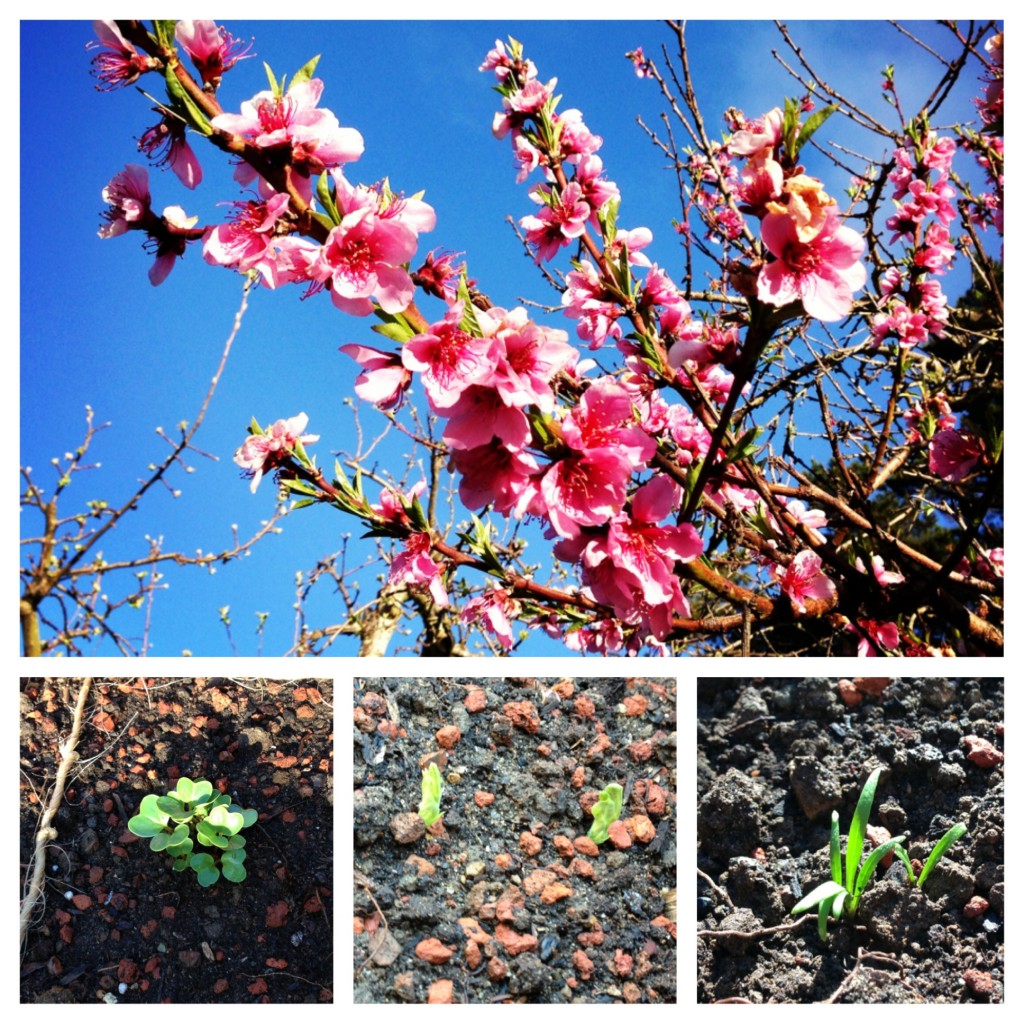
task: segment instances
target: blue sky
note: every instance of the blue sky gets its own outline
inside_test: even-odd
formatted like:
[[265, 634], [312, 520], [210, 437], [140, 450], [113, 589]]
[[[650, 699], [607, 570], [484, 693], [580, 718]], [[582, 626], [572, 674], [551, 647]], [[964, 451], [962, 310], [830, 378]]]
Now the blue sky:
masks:
[[[112, 425], [94, 441], [93, 456], [102, 468], [77, 477], [66, 512], [99, 497], [118, 505], [166, 448], [154, 431], [195, 417], [239, 303], [241, 278], [205, 264], [193, 246], [160, 288], [151, 287], [145, 275], [151, 261], [135, 235], [104, 241], [97, 237], [104, 185], [127, 162], [142, 162], [133, 140], [157, 119], [134, 87], [101, 94], [88, 73], [89, 22], [22, 22], [21, 255], [21, 458], [45, 489], [53, 484], [49, 461], [81, 442], [86, 404]], [[562, 109], [579, 107], [590, 129], [606, 139], [600, 156], [624, 196], [620, 226], [649, 226], [656, 235], [651, 257], [670, 268], [680, 252], [668, 220], [679, 213], [675, 179], [636, 123], [637, 114], [654, 126], [662, 110], [654, 84], [637, 79], [623, 53], [641, 44], [650, 56], [673, 40], [658, 22], [234, 22], [226, 24], [235, 37], [255, 40], [256, 59], [244, 61], [226, 76], [218, 98], [229, 111], [266, 86], [261, 61], [290, 74], [318, 51], [323, 54], [317, 73], [326, 86], [321, 104], [364, 135], [366, 154], [346, 171], [351, 180], [370, 182], [389, 176], [393, 188], [409, 193], [423, 189], [438, 215], [437, 229], [421, 238], [421, 254], [436, 246], [463, 252], [478, 285], [499, 305], [515, 306], [522, 297], [557, 304], [504, 220], [532, 212], [525, 186], [516, 186], [509, 144], [494, 139], [489, 126], [500, 101], [477, 67], [497, 36], [522, 40], [544, 79], [557, 77]], [[197, 445], [219, 461], [192, 456], [193, 473], [172, 472], [180, 498], [156, 489], [103, 546], [108, 561], [146, 550], [145, 535], [162, 537], [165, 550], [218, 550], [230, 544], [232, 523], [244, 537], [273, 511], [273, 489], [269, 481], [253, 496], [231, 460], [252, 415], [264, 423], [305, 410], [322, 441], [312, 449], [329, 466], [331, 450], [354, 447], [351, 392], [358, 367], [336, 350], [344, 343], [378, 344], [369, 321], [343, 317], [323, 294], [300, 303], [298, 290], [257, 290]], [[295, 574], [341, 546], [342, 535], [361, 532], [357, 522], [313, 508], [286, 521], [283, 535], [263, 541], [248, 558], [218, 570], [170, 569], [152, 615], [151, 654], [231, 654], [217, 610], [229, 605], [238, 652], [256, 653], [255, 612], [270, 612], [262, 651], [280, 655], [292, 644]], [[782, 42], [769, 22], [694, 22], [689, 30], [693, 70], [710, 133], [721, 132], [721, 111], [732, 104], [756, 116], [798, 91], [769, 53]], [[894, 120], [878, 96], [879, 70], [894, 61], [907, 110], [915, 106], [935, 67], [885, 23], [790, 23], [791, 32], [834, 85], [861, 98], [878, 117]], [[206, 180], [191, 194], [168, 172], [150, 169], [154, 207], [178, 204], [207, 224], [224, 218], [217, 204], [240, 197], [225, 160], [210, 147], [197, 146]], [[337, 620], [340, 600], [323, 589], [312, 601], [310, 618], [316, 626]], [[375, 465], [383, 473], [402, 474], [399, 453], [386, 448]], [[363, 409], [361, 427], [372, 437], [381, 422], [372, 409]], [[54, 161], [54, 146], [71, 139], [74, 160]], [[142, 629], [123, 612], [117, 628], [136, 637]], [[959, 111], [976, 84], [968, 74]], [[544, 322], [572, 329], [558, 312]], [[925, 38], [937, 38], [935, 26], [917, 26]], [[531, 653], [553, 651], [536, 640]], [[101, 643], [91, 653], [116, 653]]]

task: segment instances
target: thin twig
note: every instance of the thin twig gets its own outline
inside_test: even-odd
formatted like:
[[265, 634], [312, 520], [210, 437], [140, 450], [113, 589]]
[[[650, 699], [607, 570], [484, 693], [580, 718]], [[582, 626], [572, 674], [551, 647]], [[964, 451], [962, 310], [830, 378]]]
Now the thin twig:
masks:
[[40, 819], [35, 841], [34, 866], [27, 893], [22, 902], [20, 924], [20, 942], [24, 943], [31, 918], [42, 893], [45, 869], [47, 844], [57, 838], [58, 833], [51, 823], [57, 812], [63, 797], [68, 770], [78, 760], [77, 745], [85, 707], [92, 680], [86, 677], [82, 683], [69, 736], [59, 748], [60, 762], [49, 803]]

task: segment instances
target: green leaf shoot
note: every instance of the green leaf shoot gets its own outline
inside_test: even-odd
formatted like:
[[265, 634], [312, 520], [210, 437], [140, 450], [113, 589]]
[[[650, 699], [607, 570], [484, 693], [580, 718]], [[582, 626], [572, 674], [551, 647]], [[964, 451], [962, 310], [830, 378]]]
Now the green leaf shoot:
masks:
[[[173, 790], [162, 796], [147, 794], [141, 801], [138, 813], [129, 820], [128, 827], [133, 834], [150, 839], [150, 847], [154, 852], [165, 853], [173, 859], [172, 868], [179, 873], [190, 868], [195, 871], [199, 884], [204, 887], [212, 886], [222, 875], [231, 882], [240, 882], [247, 876], [242, 864], [245, 858], [245, 838], [238, 833], [258, 820], [258, 811], [233, 804], [228, 795], [215, 793], [212, 783], [204, 779], [194, 781], [181, 776]], [[212, 849], [212, 853], [193, 853], [196, 844]]]
[[600, 844], [606, 841], [609, 837], [608, 827], [618, 819], [622, 809], [623, 790], [622, 786], [616, 783], [611, 783], [603, 790], [591, 811], [594, 821], [588, 833], [588, 837], [595, 843]]
[[436, 764], [432, 762], [422, 775], [422, 797], [418, 812], [426, 827], [428, 828], [441, 818], [440, 802], [444, 787], [440, 772]]

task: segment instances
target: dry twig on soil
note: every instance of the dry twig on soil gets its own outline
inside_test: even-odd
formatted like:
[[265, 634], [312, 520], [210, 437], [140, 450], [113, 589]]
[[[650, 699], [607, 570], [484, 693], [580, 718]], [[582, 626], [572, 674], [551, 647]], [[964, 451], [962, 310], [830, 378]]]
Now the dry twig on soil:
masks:
[[62, 801], [68, 770], [80, 758], [76, 750], [85, 706], [92, 680], [86, 677], [82, 683], [69, 736], [59, 748], [60, 762], [49, 802], [40, 819], [35, 841], [35, 847], [32, 861], [34, 865], [25, 896], [22, 900], [20, 926], [20, 942], [24, 943], [28, 927], [36, 905], [42, 894], [47, 844], [57, 838], [58, 833], [51, 823]]

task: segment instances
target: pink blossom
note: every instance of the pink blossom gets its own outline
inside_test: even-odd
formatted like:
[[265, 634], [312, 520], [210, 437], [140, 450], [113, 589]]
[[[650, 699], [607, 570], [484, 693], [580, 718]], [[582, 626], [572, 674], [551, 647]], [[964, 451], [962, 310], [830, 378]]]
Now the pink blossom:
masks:
[[443, 608], [450, 604], [443, 580], [443, 567], [431, 557], [432, 544], [430, 534], [421, 532], [409, 535], [404, 542], [404, 550], [394, 557], [389, 570], [388, 581], [392, 584], [404, 584], [427, 588], [428, 592], [436, 607]]
[[603, 138], [591, 133], [583, 121], [582, 114], [578, 109], [568, 109], [554, 116], [554, 124], [560, 128], [559, 143], [561, 159], [569, 163], [578, 163], [584, 158], [596, 152], [603, 144]]
[[632, 229], [619, 229], [614, 240], [609, 248], [611, 259], [618, 260], [624, 247], [630, 264], [648, 267], [652, 266], [650, 259], [644, 254], [640, 250], [650, 245], [653, 240], [653, 233], [646, 226]]
[[[323, 90], [323, 81], [314, 78], [291, 86], [283, 96], [276, 96], [270, 90], [264, 90], [242, 104], [240, 114], [223, 113], [212, 119], [211, 124], [216, 128], [244, 138], [261, 149], [284, 150], [291, 164], [308, 176], [322, 173], [325, 169], [339, 166], [360, 159], [364, 146], [362, 136], [356, 129], [342, 127], [331, 110], [316, 108]], [[244, 184], [253, 180], [256, 172], [244, 164], [235, 175]]]
[[578, 405], [571, 410], [562, 423], [562, 434], [567, 444], [577, 451], [590, 452], [597, 450], [628, 460], [633, 468], [639, 469], [651, 459], [657, 448], [655, 441], [635, 422], [635, 409], [630, 391], [613, 378], [604, 378], [590, 384], [581, 397]]
[[234, 462], [243, 469], [244, 475], [253, 477], [250, 489], [254, 494], [264, 474], [287, 462], [298, 442], [304, 445], [319, 441], [319, 435], [303, 434], [309, 419], [304, 412], [294, 417], [276, 421], [264, 433], [251, 435], [235, 453]]
[[554, 257], [560, 247], [583, 235], [586, 229], [586, 224], [592, 213], [591, 207], [584, 201], [581, 186], [574, 181], [568, 183], [560, 195], [548, 187], [541, 187], [531, 193], [531, 197], [541, 204], [541, 211], [536, 215], [529, 215], [520, 219], [520, 226], [525, 230], [527, 241], [535, 248], [535, 259], [538, 264]]
[[624, 506], [627, 496], [627, 483], [635, 465], [623, 448], [602, 447], [579, 454], [572, 454], [553, 463], [541, 479], [540, 494], [543, 510], [555, 531], [562, 537], [572, 538], [578, 536], [581, 526], [597, 526], [606, 522]]
[[370, 506], [372, 511], [376, 513], [380, 519], [389, 524], [405, 526], [411, 525], [411, 521], [406, 510], [426, 488], [425, 482], [421, 480], [411, 487], [406, 493], [390, 487], [381, 490], [379, 504]]
[[952, 429], [943, 429], [934, 434], [929, 444], [929, 469], [942, 479], [949, 482], [958, 482], [971, 473], [984, 455], [984, 443], [972, 434]]
[[[810, 540], [816, 543], [820, 544], [825, 542], [825, 536], [819, 531], [828, 525], [827, 516], [823, 510], [808, 508], [805, 503], [797, 499], [787, 499], [785, 503], [786, 512], [804, 527]], [[780, 522], [776, 518], [774, 522]]]
[[518, 168], [516, 179], [517, 184], [524, 182], [531, 172], [539, 166], [542, 155], [541, 151], [534, 146], [522, 135], [517, 135], [513, 141], [513, 150], [515, 162]]
[[567, 649], [581, 653], [598, 653], [605, 654], [619, 652], [625, 645], [625, 637], [620, 623], [615, 618], [606, 618], [589, 623], [577, 629], [566, 630], [562, 639]]
[[373, 298], [386, 313], [399, 313], [409, 305], [416, 293], [410, 274], [401, 265], [414, 254], [417, 246], [416, 233], [398, 219], [381, 218], [368, 199], [344, 215], [340, 223], [332, 229], [318, 255], [309, 268], [309, 276], [319, 283], [329, 282], [332, 301], [342, 311], [359, 317], [373, 312]]
[[[494, 48], [488, 52], [483, 63], [479, 66], [478, 71], [484, 71], [493, 70], [497, 79], [502, 82], [507, 78], [516, 62], [506, 49], [504, 43], [500, 40], [496, 40]], [[524, 64], [519, 65], [525, 79], [530, 79], [536, 77], [536, 68], [532, 61], [527, 60]]]
[[836, 594], [835, 584], [822, 572], [822, 560], [815, 552], [806, 549], [799, 552], [787, 566], [772, 565], [772, 575], [790, 599], [796, 612], [802, 615], [806, 610], [806, 600], [830, 601]]
[[1004, 577], [1004, 551], [1002, 547], [988, 549], [980, 549], [973, 567], [974, 573], [982, 579], [999, 579]]
[[621, 329], [615, 321], [625, 312], [620, 306], [605, 298], [604, 284], [593, 265], [588, 260], [581, 260], [577, 270], [570, 271], [566, 276], [566, 288], [561, 297], [565, 315], [577, 320], [577, 333], [580, 338], [590, 342], [590, 349], [600, 348], [609, 336], [614, 340], [621, 337]]
[[[463, 254], [446, 251], [439, 247], [428, 252], [421, 267], [412, 274], [413, 282], [427, 293], [440, 298], [450, 305], [456, 301], [458, 283], [466, 269], [465, 263], [456, 264], [454, 259]], [[470, 280], [469, 285], [476, 284]]]
[[876, 345], [891, 335], [896, 336], [901, 348], [910, 348], [918, 344], [924, 344], [928, 337], [927, 327], [929, 318], [924, 313], [914, 312], [902, 302], [895, 302], [888, 314], [882, 313], [876, 314], [872, 321], [872, 334]]
[[175, 38], [190, 56], [194, 65], [200, 73], [204, 83], [217, 88], [224, 73], [232, 68], [238, 61], [249, 57], [252, 44], [244, 46], [223, 27], [210, 20], [178, 20], [175, 30]]
[[454, 405], [442, 411], [448, 418], [442, 438], [452, 449], [470, 449], [488, 445], [494, 437], [511, 449], [521, 449], [530, 442], [531, 430], [529, 420], [521, 408], [507, 404], [502, 395], [492, 387], [471, 385], [463, 391]]
[[[674, 563], [691, 561], [703, 554], [703, 541], [691, 524], [657, 526], [678, 504], [680, 492], [679, 486], [665, 477], [655, 477], [639, 488], [632, 500], [630, 511], [613, 517], [604, 536], [592, 539], [587, 545], [583, 558], [585, 577], [598, 600], [612, 605], [620, 616], [628, 621], [639, 602], [651, 607], [665, 604], [684, 615], [689, 611], [674, 572]], [[606, 562], [606, 573], [600, 579], [592, 572]], [[656, 631], [655, 635], [664, 638], [664, 632]]]
[[[897, 570], [886, 570], [882, 556], [878, 555], [871, 555], [871, 571], [880, 586], [885, 587], [905, 583], [905, 577]], [[863, 562], [858, 556], [855, 566], [860, 573], [866, 572]]]
[[553, 79], [546, 85], [531, 77], [521, 87], [502, 99], [502, 111], [495, 114], [492, 125], [492, 133], [501, 140], [511, 131], [517, 133], [528, 118], [539, 113], [551, 99], [558, 79]]
[[464, 390], [472, 384], [484, 384], [489, 381], [497, 364], [499, 348], [491, 338], [477, 338], [462, 329], [463, 303], [459, 302], [450, 307], [442, 320], [431, 325], [427, 332], [415, 336], [403, 346], [402, 361], [407, 368], [422, 375], [422, 383], [433, 406], [437, 409], [448, 409], [456, 403]]
[[794, 221], [784, 214], [768, 214], [762, 222], [762, 238], [776, 259], [761, 270], [758, 280], [758, 296], [761, 301], [780, 307], [799, 299], [808, 315], [823, 321], [836, 321], [849, 314], [853, 301], [853, 293], [865, 285], [866, 269], [858, 260], [865, 247], [864, 239], [852, 229], [841, 225], [834, 207], [829, 207], [819, 234], [805, 242], [799, 241]]
[[102, 191], [102, 199], [112, 207], [101, 215], [109, 222], [100, 228], [98, 233], [101, 238], [117, 237], [130, 229], [144, 228], [151, 214], [151, 199], [146, 168], [129, 163], [124, 169], [116, 174]]
[[604, 177], [603, 163], [597, 155], [588, 155], [581, 158], [577, 166], [574, 181], [580, 187], [582, 201], [593, 210], [591, 221], [596, 223], [596, 213], [602, 209], [608, 201], [621, 199], [618, 187]]
[[953, 428], [956, 424], [956, 418], [945, 395], [937, 394], [925, 400], [924, 404], [916, 404], [902, 416], [908, 430], [908, 443], [914, 443], [931, 438], [937, 429], [941, 430]]
[[166, 116], [159, 122], [145, 131], [138, 141], [138, 149], [143, 152], [158, 166], [169, 166], [180, 182], [190, 189], [194, 189], [202, 182], [202, 171], [198, 159], [188, 142], [184, 123], [176, 117]]
[[460, 501], [469, 509], [478, 509], [490, 504], [496, 512], [503, 514], [513, 512], [518, 516], [522, 516], [537, 494], [536, 477], [540, 471], [537, 461], [528, 452], [510, 449], [493, 440], [488, 444], [469, 450], [455, 450], [452, 454], [452, 465], [460, 475], [459, 490]]
[[541, 326], [530, 320], [525, 309], [519, 307], [510, 312], [494, 307], [488, 313], [488, 317], [494, 325], [493, 336], [498, 346], [496, 363], [493, 374], [488, 384], [495, 389], [507, 405], [522, 407], [533, 405], [545, 413], [554, 409], [554, 394], [550, 383], [557, 373], [576, 362], [578, 355], [576, 349], [569, 345], [566, 332]]
[[114, 20], [96, 20], [92, 24], [98, 38], [87, 46], [91, 49], [100, 49], [91, 59], [94, 74], [100, 82], [99, 89], [107, 91], [135, 82], [143, 73], [156, 69], [160, 64], [155, 59], [140, 53], [126, 40]]
[[635, 50], [626, 53], [625, 55], [633, 64], [635, 72], [638, 78], [646, 78], [653, 77], [653, 73], [651, 62], [645, 57], [643, 48], [638, 46]]
[[915, 252], [914, 259], [915, 265], [924, 267], [932, 273], [943, 274], [952, 266], [956, 254], [955, 246], [951, 243], [948, 229], [940, 224], [934, 223], [928, 226], [925, 236], [925, 246]]
[[783, 120], [782, 110], [776, 107], [757, 120], [747, 122], [744, 128], [733, 133], [728, 142], [728, 148], [731, 153], [738, 156], [750, 156], [765, 150], [771, 150], [781, 141]]
[[485, 628], [494, 635], [505, 650], [511, 649], [513, 641], [511, 620], [517, 618], [521, 613], [521, 605], [512, 595], [512, 591], [493, 585], [482, 595], [470, 599], [465, 605], [461, 614], [463, 625], [481, 621]]
[[339, 350], [354, 359], [364, 369], [355, 381], [355, 391], [358, 397], [384, 410], [396, 407], [401, 401], [412, 380], [412, 372], [404, 366], [399, 354], [383, 352], [368, 346], [353, 343], [341, 346]]
[[881, 649], [892, 651], [898, 650], [900, 643], [900, 633], [897, 625], [892, 622], [880, 622], [870, 619], [858, 619], [856, 626], [851, 623], [847, 630], [858, 634], [858, 645], [857, 656], [862, 657], [878, 657]]
[[257, 270], [268, 287], [275, 288], [279, 282], [273, 246], [279, 227], [289, 211], [289, 197], [285, 194], [276, 194], [265, 202], [233, 201], [234, 215], [230, 222], [207, 229], [203, 247], [204, 258], [208, 263], [237, 269], [241, 273]]
[[150, 283], [154, 286], [160, 285], [170, 273], [178, 258], [183, 257], [189, 239], [188, 232], [197, 224], [198, 216], [189, 217], [180, 206], [169, 206], [164, 209], [161, 221], [150, 230], [150, 236], [147, 240], [146, 247], [155, 253], [156, 259], [148, 273]]

